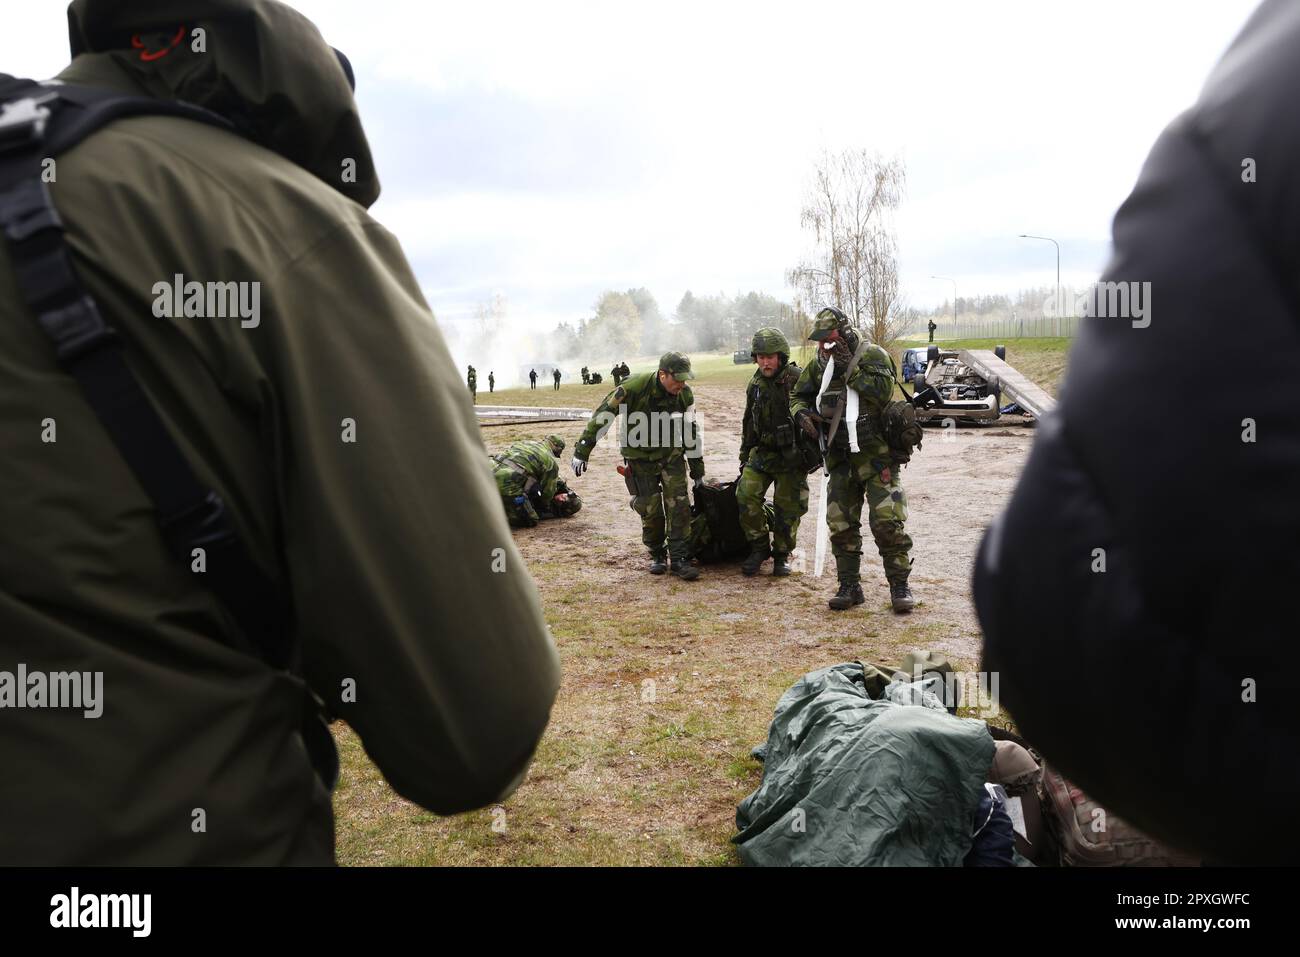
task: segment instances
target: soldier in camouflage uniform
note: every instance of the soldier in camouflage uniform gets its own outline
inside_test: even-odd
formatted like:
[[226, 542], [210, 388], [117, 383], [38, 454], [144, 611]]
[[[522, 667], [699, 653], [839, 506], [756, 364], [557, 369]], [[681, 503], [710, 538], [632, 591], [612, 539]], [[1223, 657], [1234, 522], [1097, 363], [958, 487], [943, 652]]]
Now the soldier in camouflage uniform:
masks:
[[[826, 515], [839, 579], [839, 592], [828, 602], [831, 608], [839, 611], [864, 602], [859, 576], [862, 547], [860, 521], [864, 498], [868, 508], [869, 526], [884, 564], [894, 612], [910, 612], [915, 603], [909, 585], [911, 539], [906, 532], [907, 505], [893, 454], [882, 433], [881, 414], [893, 397], [894, 363], [887, 351], [872, 342], [864, 345], [841, 311], [829, 308], [819, 312], [810, 338], [818, 343], [817, 358], [807, 366], [796, 385], [792, 405], [798, 425], [811, 435], [828, 433], [832, 417], [832, 405], [837, 397], [847, 397], [847, 388], [858, 393], [858, 421], [854, 422], [844, 413], [833, 438], [828, 440], [826, 464], [830, 474]], [[818, 399], [827, 365], [834, 364], [820, 409]], [[849, 431], [856, 428], [858, 452], [851, 451]], [[850, 370], [852, 358], [861, 348], [857, 364]]]
[[476, 401], [477, 376], [476, 371], [472, 365], [468, 366], [467, 381], [468, 388], [471, 391], [472, 401]]
[[[809, 494], [806, 474], [794, 445], [794, 428], [790, 406], [790, 392], [801, 372], [789, 359], [789, 343], [781, 331], [774, 328], [762, 328], [753, 336], [751, 356], [759, 367], [747, 387], [740, 454], [741, 475], [736, 489], [741, 525], [752, 549], [740, 568], [745, 575], [753, 576], [769, 556], [773, 558], [773, 576], [789, 576], [788, 556], [795, 546], [801, 518], [808, 509]], [[763, 505], [768, 485], [775, 485], [773, 496], [774, 518], [771, 539]]]
[[545, 503], [556, 503], [551, 507], [554, 514], [561, 514], [569, 496], [559, 488], [559, 469], [556, 457], [565, 449], [565, 443], [559, 436], [552, 434], [543, 441], [524, 440], [514, 443], [503, 452], [491, 456], [494, 466], [494, 476], [510, 525], [516, 527], [533, 527], [539, 523], [539, 514], [528, 497], [536, 489], [540, 489], [540, 500]]
[[576, 477], [582, 474], [597, 440], [624, 412], [626, 416], [622, 440], [625, 480], [633, 497], [629, 505], [641, 516], [643, 541], [651, 556], [650, 574], [663, 574], [670, 568], [664, 561], [671, 558], [671, 573], [685, 580], [697, 580], [701, 571], [689, 561], [691, 516], [686, 477], [687, 468], [696, 487], [704, 480], [704, 464], [699, 430], [695, 418], [692, 390], [685, 383], [694, 378], [688, 357], [671, 351], [661, 358], [658, 372], [632, 375], [608, 395], [594, 413], [576, 447], [571, 464]]

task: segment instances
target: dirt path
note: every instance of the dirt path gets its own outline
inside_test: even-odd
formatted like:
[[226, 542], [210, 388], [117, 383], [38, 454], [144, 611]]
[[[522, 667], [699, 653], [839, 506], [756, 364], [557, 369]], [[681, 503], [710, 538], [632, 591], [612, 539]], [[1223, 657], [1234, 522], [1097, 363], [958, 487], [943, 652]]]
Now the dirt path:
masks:
[[[731, 845], [736, 805], [761, 779], [761, 767], [748, 752], [763, 739], [777, 699], [802, 673], [855, 658], [894, 666], [913, 647], [943, 651], [962, 669], [975, 670], [981, 640], [968, 589], [972, 560], [982, 532], [1008, 496], [1032, 442], [1032, 429], [1011, 427], [927, 433], [923, 448], [902, 474], [911, 509], [908, 527], [915, 543], [912, 583], [920, 604], [910, 616], [891, 613], [883, 571], [868, 532], [863, 563], [865, 605], [837, 614], [825, 604], [836, 588], [832, 558], [822, 579], [812, 577], [817, 487], [798, 539], [806, 572], [773, 579], [769, 562], [753, 580], [740, 575], [738, 563], [706, 566], [700, 581], [648, 576], [638, 520], [615, 468], [621, 461], [612, 435], [600, 443], [583, 478], [566, 477], [585, 500], [579, 515], [514, 533], [536, 582], [562, 659], [563, 683], [547, 730], [525, 782], [503, 807], [442, 820], [393, 796], [348, 731], [340, 732], [345, 777], [336, 797], [340, 860], [346, 863], [457, 864], [731, 864], [738, 860]], [[695, 389], [710, 476], [729, 480], [736, 472], [743, 387], [705, 384]], [[490, 450], [556, 430], [573, 449], [581, 422], [484, 429]]]
[[[984, 529], [1004, 504], [1023, 465], [1035, 431], [1020, 425], [1001, 428], [927, 429], [925, 444], [902, 473], [909, 504], [908, 530], [914, 540], [913, 589], [921, 603], [914, 614], [895, 620], [902, 627], [925, 624], [936, 632], [931, 647], [971, 661], [979, 655], [979, 633], [968, 589], [974, 555]], [[589, 580], [636, 593], [647, 587], [638, 516], [628, 507], [628, 494], [615, 468], [621, 461], [612, 434], [595, 449], [588, 474], [570, 481], [583, 497], [584, 510], [568, 522], [552, 522], [517, 535], [518, 544], [528, 560], [591, 562], [594, 550], [598, 560]], [[794, 560], [796, 575], [785, 581], [770, 578], [770, 561], [753, 580], [741, 577], [737, 564], [707, 566], [693, 590], [708, 603], [727, 604], [737, 596], [749, 597], [752, 591], [797, 613], [800, 638], [809, 631], [840, 635], [851, 631], [857, 612], [833, 613], [824, 604], [836, 589], [833, 559], [828, 553], [822, 579], [813, 578], [816, 515], [821, 488], [820, 472], [810, 476], [811, 506], [802, 524]], [[736, 474], [743, 395], [736, 388], [702, 385], [695, 392], [704, 436], [707, 472], [710, 477], [730, 480]], [[870, 535], [864, 526], [863, 585], [868, 609], [888, 608], [888, 587]], [[560, 432], [571, 443], [581, 431], [566, 425]], [[502, 446], [516, 436], [487, 436]]]

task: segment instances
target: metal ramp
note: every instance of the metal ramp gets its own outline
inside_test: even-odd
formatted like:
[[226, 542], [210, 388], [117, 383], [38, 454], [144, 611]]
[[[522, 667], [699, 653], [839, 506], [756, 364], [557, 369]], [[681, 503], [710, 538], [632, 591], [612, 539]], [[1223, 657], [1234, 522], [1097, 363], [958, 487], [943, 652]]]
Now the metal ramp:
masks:
[[580, 408], [515, 407], [488, 405], [474, 405], [475, 413], [485, 426], [494, 425], [522, 424], [561, 421], [585, 421], [593, 415], [592, 410]]
[[1000, 380], [1001, 390], [1004, 400], [1008, 398], [1039, 419], [1055, 408], [1056, 400], [1043, 389], [1028, 379], [1016, 369], [997, 357], [992, 350], [960, 350], [959, 355], [960, 360], [987, 380], [995, 376]]

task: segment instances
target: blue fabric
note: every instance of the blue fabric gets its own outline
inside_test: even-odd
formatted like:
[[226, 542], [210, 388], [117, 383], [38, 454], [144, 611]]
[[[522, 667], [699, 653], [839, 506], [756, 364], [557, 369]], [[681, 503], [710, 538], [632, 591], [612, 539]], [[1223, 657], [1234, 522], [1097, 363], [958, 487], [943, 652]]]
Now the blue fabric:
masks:
[[1001, 787], [991, 790], [985, 787], [973, 817], [974, 842], [963, 863], [967, 867], [1013, 867], [1014, 828], [1006, 807]]

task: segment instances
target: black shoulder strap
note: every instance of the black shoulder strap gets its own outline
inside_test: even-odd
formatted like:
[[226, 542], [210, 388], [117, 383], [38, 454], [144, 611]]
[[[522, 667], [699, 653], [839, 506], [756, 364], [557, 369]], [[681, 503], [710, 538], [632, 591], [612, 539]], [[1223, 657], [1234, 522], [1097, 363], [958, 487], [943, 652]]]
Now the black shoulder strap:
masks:
[[77, 277], [65, 239], [64, 227], [42, 178], [43, 161], [63, 153], [112, 120], [137, 115], [173, 115], [232, 129], [225, 119], [192, 105], [66, 85], [47, 85], [0, 74], [0, 203], [0, 229], [7, 243], [19, 291], [39, 328], [49, 338], [62, 369], [73, 377], [155, 507], [163, 538], [176, 559], [190, 566], [196, 549], [203, 549], [206, 568], [203, 580], [234, 617], [243, 634], [236, 641], [241, 650], [257, 654], [277, 669], [291, 667], [294, 649], [285, 602], [278, 599], [270, 580], [252, 561], [236, 533], [221, 498], [198, 479], [127, 364], [121, 342]]

